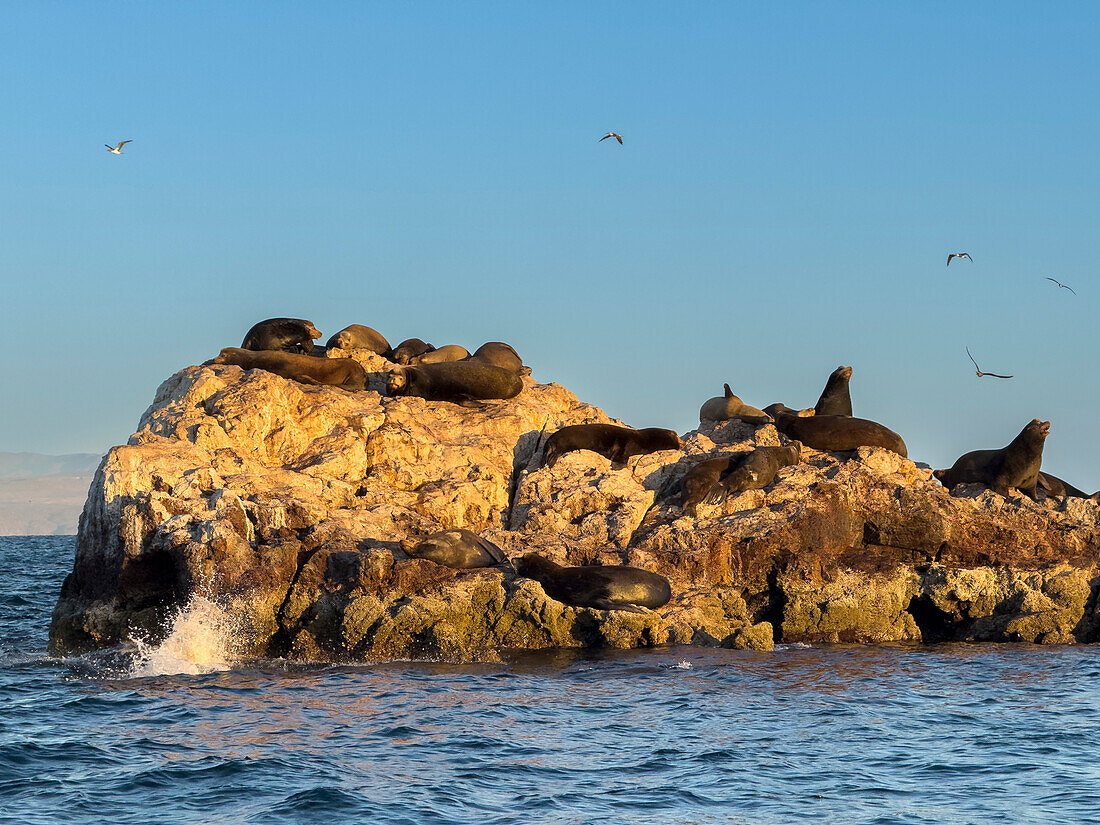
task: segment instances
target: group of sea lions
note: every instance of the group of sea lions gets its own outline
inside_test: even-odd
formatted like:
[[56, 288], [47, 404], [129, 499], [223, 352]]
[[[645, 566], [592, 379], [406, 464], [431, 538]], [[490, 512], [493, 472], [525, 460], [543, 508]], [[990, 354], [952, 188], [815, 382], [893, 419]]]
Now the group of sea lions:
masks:
[[[359, 392], [367, 386], [367, 371], [354, 359], [322, 357], [328, 349], [365, 349], [394, 363], [386, 379], [386, 393], [473, 406], [484, 400], [515, 398], [523, 389], [522, 377], [531, 372], [511, 345], [490, 341], [471, 353], [457, 344], [436, 348], [415, 337], [394, 347], [375, 329], [354, 323], [331, 336], [323, 349], [313, 344], [322, 334], [305, 319], [275, 318], [258, 323], [248, 331], [240, 348], [226, 348], [210, 362], [265, 370], [302, 383], [328, 385]], [[907, 458], [906, 444], [899, 435], [876, 421], [853, 417], [849, 385], [854, 368], [841, 365], [831, 374], [814, 408], [796, 411], [779, 402], [760, 409], [744, 403], [725, 383], [723, 395], [707, 400], [700, 409], [700, 421], [738, 420], [754, 426], [772, 423], [787, 443], [696, 462], [657, 497], [677, 497], [682, 514], [695, 518], [699, 504], [720, 504], [729, 496], [770, 486], [781, 468], [801, 463], [803, 448], [843, 453], [863, 446], [884, 448]], [[461, 569], [509, 564], [518, 574], [539, 581], [548, 596], [571, 606], [610, 610], [644, 611], [662, 606], [672, 598], [668, 580], [656, 573], [624, 565], [564, 567], [534, 552], [512, 560], [497, 545], [466, 529], [455, 529], [400, 543], [407, 556]], [[932, 473], [948, 489], [963, 483], [979, 483], [1006, 497], [1016, 491], [1035, 499], [1040, 488], [1047, 497], [1077, 497], [1100, 501], [1100, 493], [1090, 495], [1040, 470], [1043, 446], [1050, 425], [1035, 418], [1006, 448], [977, 451], [962, 455], [951, 468]], [[545, 440], [541, 464], [550, 470], [565, 453], [588, 450], [605, 456], [619, 469], [633, 456], [684, 447], [676, 431], [659, 428], [636, 429], [613, 424], [590, 423], [560, 427]]]
[[363, 349], [381, 356], [395, 364], [387, 373], [386, 390], [389, 396], [404, 395], [471, 406], [487, 400], [513, 398], [523, 390], [522, 377], [531, 373], [513, 347], [503, 342], [487, 342], [472, 353], [457, 344], [436, 348], [418, 338], [410, 338], [393, 349], [383, 335], [373, 328], [358, 324], [349, 325], [332, 336], [324, 347], [317, 347], [313, 342], [322, 336], [310, 320], [291, 318], [273, 318], [255, 324], [246, 334], [241, 346], [224, 348], [210, 363], [235, 365], [247, 369], [261, 369], [304, 384], [333, 386], [350, 391], [363, 391], [367, 385], [367, 371], [354, 359], [321, 357], [330, 349]]

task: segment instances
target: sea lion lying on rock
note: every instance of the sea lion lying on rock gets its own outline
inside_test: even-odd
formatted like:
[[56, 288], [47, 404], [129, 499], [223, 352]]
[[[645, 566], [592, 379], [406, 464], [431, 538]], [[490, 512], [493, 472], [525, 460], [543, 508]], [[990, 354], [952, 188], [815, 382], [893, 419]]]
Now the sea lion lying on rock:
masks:
[[667, 604], [672, 596], [668, 579], [655, 573], [631, 566], [562, 566], [534, 553], [522, 557], [514, 563], [517, 574], [539, 582], [549, 597], [570, 606], [643, 613]]
[[829, 377], [826, 385], [814, 408], [816, 415], [835, 415], [852, 416], [852, 407], [849, 388], [849, 382], [854, 369], [850, 366], [839, 366]]
[[477, 401], [489, 399], [506, 399], [516, 397], [523, 389], [522, 380], [517, 374], [499, 367], [473, 361], [457, 361], [401, 367], [397, 367], [389, 373], [387, 381], [387, 396], [407, 395], [420, 397], [431, 400], [446, 401], [464, 406], [475, 406]]
[[880, 424], [869, 420], [839, 415], [817, 415], [803, 417], [781, 404], [774, 404], [765, 409], [774, 417], [776, 428], [790, 439], [799, 441], [804, 445], [817, 450], [841, 452], [854, 450], [861, 446], [883, 447], [897, 453], [903, 457], [907, 457], [906, 447], [900, 435]]
[[458, 345], [446, 345], [414, 357], [409, 360], [410, 365], [450, 362], [463, 360], [468, 358], [470, 354], [465, 348]]
[[765, 424], [771, 422], [771, 418], [763, 411], [746, 404], [737, 396], [733, 394], [729, 384], [724, 384], [724, 396], [708, 399], [701, 407], [699, 413], [699, 421], [719, 421], [737, 419], [753, 424]]
[[406, 366], [410, 364], [412, 359], [434, 350], [434, 346], [425, 342], [418, 338], [412, 338], [401, 342], [397, 347], [392, 350], [390, 360], [397, 364]]
[[683, 513], [695, 518], [699, 503], [720, 504], [730, 495], [736, 495], [751, 489], [762, 489], [771, 484], [780, 468], [800, 463], [802, 443], [795, 441], [789, 445], [781, 447], [758, 447], [753, 450], [730, 457], [705, 460], [691, 468], [681, 482]]
[[385, 356], [390, 353], [390, 346], [386, 338], [373, 328], [358, 324], [352, 324], [330, 337], [325, 347], [330, 349], [337, 348], [345, 350], [356, 349], [364, 349]]
[[313, 348], [313, 340], [320, 338], [321, 334], [309, 320], [288, 318], [272, 318], [258, 323], [249, 329], [241, 345], [242, 349], [258, 351], [281, 351], [293, 353], [310, 353]]
[[468, 569], [488, 567], [509, 561], [502, 549], [493, 543], [466, 529], [454, 529], [435, 533], [418, 541], [402, 540], [400, 544], [405, 553], [411, 557], [425, 559], [438, 564], [460, 569]]
[[223, 348], [220, 354], [206, 363], [236, 365], [246, 370], [260, 369], [303, 384], [332, 386], [351, 391], [361, 391], [366, 388], [367, 374], [363, 367], [354, 360], [346, 358], [322, 358], [279, 351], [255, 351], [238, 348]]
[[591, 450], [604, 456], [616, 464], [622, 464], [631, 456], [672, 449], [680, 449], [683, 445], [675, 431], [659, 428], [649, 428], [638, 430], [624, 426], [594, 423], [567, 426], [558, 430], [547, 439], [544, 457], [544, 465], [551, 469], [560, 456], [568, 452], [580, 450]]
[[1100, 491], [1090, 495], [1059, 478], [1048, 473], [1041, 471], [1038, 476], [1038, 487], [1044, 490], [1048, 496], [1082, 498], [1100, 502]]
[[501, 342], [487, 342], [477, 349], [470, 359], [482, 361], [503, 368], [508, 369], [521, 375], [530, 375], [531, 368], [524, 365], [521, 358], [511, 345]]
[[981, 483], [1006, 498], [1014, 488], [1035, 501], [1043, 448], [1050, 426], [1049, 422], [1033, 419], [1023, 429], [1010, 444], [1001, 449], [972, 451], [962, 455], [949, 469], [933, 471], [933, 475], [949, 490], [962, 483]]

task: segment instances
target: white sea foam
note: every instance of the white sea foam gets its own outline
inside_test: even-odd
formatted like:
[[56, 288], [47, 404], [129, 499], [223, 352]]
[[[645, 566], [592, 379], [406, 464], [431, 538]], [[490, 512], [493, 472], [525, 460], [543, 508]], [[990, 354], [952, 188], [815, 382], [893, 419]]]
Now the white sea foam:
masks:
[[204, 597], [196, 596], [180, 609], [172, 619], [169, 633], [161, 642], [153, 644], [141, 639], [133, 639], [137, 649], [128, 675], [133, 678], [175, 674], [201, 674], [230, 669], [236, 658], [234, 654], [236, 623], [230, 613], [214, 602]]
[[683, 660], [674, 664], [662, 665], [663, 668], [668, 669], [674, 669], [689, 670], [693, 668], [693, 666], [691, 662], [687, 660]]

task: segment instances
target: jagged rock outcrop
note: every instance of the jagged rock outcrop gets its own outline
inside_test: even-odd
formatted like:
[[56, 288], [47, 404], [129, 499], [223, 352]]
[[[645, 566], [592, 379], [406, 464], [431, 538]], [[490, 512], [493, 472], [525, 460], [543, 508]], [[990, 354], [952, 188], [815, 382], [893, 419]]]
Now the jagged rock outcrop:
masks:
[[[1066, 643], [1096, 639], [1100, 506], [1080, 499], [1037, 503], [967, 488], [952, 496], [921, 466], [884, 449], [864, 448], [847, 455], [804, 450], [804, 463], [782, 469], [769, 489], [749, 491], [685, 518], [669, 492], [694, 462], [782, 441], [772, 425], [756, 427], [740, 421], [706, 422], [684, 437], [685, 448], [631, 458], [621, 470], [591, 451], [564, 454], [552, 471], [540, 466], [540, 431], [611, 419], [558, 385], [527, 379], [518, 398], [471, 407], [380, 395], [387, 363], [373, 353], [330, 351], [330, 357], [355, 357], [369, 372], [368, 392], [298, 384], [261, 371], [228, 366], [188, 367], [164, 382], [128, 444], [111, 450], [98, 470], [81, 519], [76, 561], [54, 613], [50, 643], [56, 652], [111, 646], [135, 634], [157, 636], [169, 611], [198, 594], [214, 599], [239, 618], [242, 653], [322, 659], [433, 656], [466, 659], [493, 656], [498, 649], [593, 645], [625, 647], [685, 643], [766, 649], [776, 640], [865, 642], [964, 639]], [[673, 600], [657, 612], [639, 614], [570, 608], [548, 598], [539, 585], [504, 568], [458, 571], [404, 555], [399, 540], [457, 527], [478, 531], [513, 555], [536, 550], [563, 564], [631, 564], [662, 573], [672, 581]]]

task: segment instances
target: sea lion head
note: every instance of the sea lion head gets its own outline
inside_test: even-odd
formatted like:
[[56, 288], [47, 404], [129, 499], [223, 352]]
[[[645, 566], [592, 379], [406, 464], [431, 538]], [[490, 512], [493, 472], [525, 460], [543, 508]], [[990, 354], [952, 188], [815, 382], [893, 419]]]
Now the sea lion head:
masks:
[[334, 338], [331, 345], [332, 348], [345, 349], [350, 349], [352, 344], [351, 335], [345, 330], [338, 333]]
[[228, 362], [230, 351], [235, 348], [223, 348], [217, 356], [203, 363], [206, 364], [224, 364]]
[[387, 395], [392, 396], [403, 394], [407, 387], [408, 379], [404, 369], [400, 367], [390, 371], [387, 376], [387, 381], [386, 385]]
[[1050, 423], [1049, 421], [1044, 422], [1039, 419], [1033, 419], [1027, 426], [1025, 429], [1029, 430], [1039, 438], [1044, 439], [1049, 435]]
[[763, 411], [774, 419], [780, 414], [789, 415], [794, 415], [795, 411], [780, 402], [776, 402], [764, 408]]
[[850, 379], [853, 373], [853, 367], [840, 365], [833, 374], [837, 377], [846, 380]]
[[304, 324], [306, 331], [309, 335], [311, 339], [318, 339], [322, 337], [322, 335], [310, 321], [305, 321]]
[[552, 575], [561, 569], [556, 563], [536, 553], [529, 553], [513, 561], [512, 565], [518, 575], [538, 580], [540, 576]]

